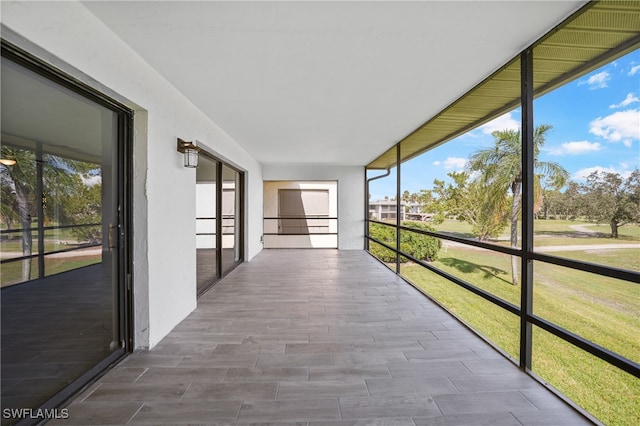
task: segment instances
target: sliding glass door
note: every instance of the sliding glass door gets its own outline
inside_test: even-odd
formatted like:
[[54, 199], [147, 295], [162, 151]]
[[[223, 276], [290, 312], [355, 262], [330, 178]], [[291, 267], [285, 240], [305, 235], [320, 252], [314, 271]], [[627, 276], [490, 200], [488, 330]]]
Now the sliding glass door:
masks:
[[240, 232], [241, 228], [239, 220], [239, 214], [241, 211], [240, 201], [241, 177], [240, 173], [227, 165], [223, 165], [222, 170], [222, 253], [222, 270], [223, 274], [231, 270], [240, 261], [241, 255]]
[[242, 259], [243, 254], [242, 247], [242, 198], [243, 176], [241, 172], [209, 155], [202, 153], [196, 173], [196, 236], [197, 258], [197, 289], [198, 295], [202, 294], [220, 278], [233, 269]]
[[126, 316], [129, 297], [125, 285], [128, 269], [127, 254], [128, 228], [125, 183], [125, 155], [130, 112], [64, 79], [61, 74], [26, 59], [19, 51], [3, 44], [1, 73], [2, 79], [2, 141], [0, 165], [1, 184], [0, 241], [2, 270], [1, 280], [2, 408], [31, 408], [55, 406], [124, 352], [129, 343]]
[[220, 276], [217, 258], [217, 230], [218, 226], [217, 219], [217, 209], [218, 163], [202, 155], [196, 173], [196, 237], [197, 259], [197, 291], [200, 295], [213, 284]]

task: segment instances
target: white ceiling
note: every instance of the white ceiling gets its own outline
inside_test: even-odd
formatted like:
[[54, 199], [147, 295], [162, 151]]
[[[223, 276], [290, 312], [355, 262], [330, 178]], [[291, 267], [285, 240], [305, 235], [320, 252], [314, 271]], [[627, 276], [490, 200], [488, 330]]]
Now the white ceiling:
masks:
[[84, 2], [85, 6], [259, 161], [266, 164], [303, 163], [334, 165], [365, 165], [467, 91], [581, 6], [585, 1], [534, 1], [304, 2], [128, 1]]

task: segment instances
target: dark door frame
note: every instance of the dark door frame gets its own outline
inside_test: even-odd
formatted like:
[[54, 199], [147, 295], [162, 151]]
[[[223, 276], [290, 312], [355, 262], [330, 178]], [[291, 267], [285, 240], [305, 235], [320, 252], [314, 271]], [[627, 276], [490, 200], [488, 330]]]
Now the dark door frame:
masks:
[[[243, 171], [224, 161], [202, 148], [199, 154], [209, 161], [216, 163], [216, 258], [216, 277], [206, 287], [198, 291], [197, 297], [199, 298], [216, 284], [221, 279], [243, 262], [245, 253], [244, 246], [245, 193], [244, 188], [245, 180], [245, 176]], [[235, 214], [237, 238], [238, 242], [239, 258], [233, 265], [226, 270], [223, 270], [222, 257], [222, 226], [223, 222], [222, 218], [223, 188], [223, 166], [231, 169], [239, 175], [239, 188], [236, 189], [236, 197], [239, 197], [239, 207]]]
[[[116, 219], [114, 260], [117, 264], [117, 296], [113, 303], [118, 303], [117, 314], [118, 329], [120, 341], [118, 346], [105, 358], [48, 399], [38, 408], [51, 409], [61, 406], [94, 380], [103, 372], [133, 350], [133, 322], [132, 241], [132, 198], [133, 166], [132, 162], [133, 144], [133, 110], [99, 91], [62, 71], [43, 60], [4, 39], [0, 39], [2, 59], [9, 60], [96, 103], [109, 109], [117, 114], [117, 140], [115, 170], [117, 174], [116, 193], [116, 203], [114, 217]], [[18, 424], [29, 424], [30, 420], [26, 419]]]

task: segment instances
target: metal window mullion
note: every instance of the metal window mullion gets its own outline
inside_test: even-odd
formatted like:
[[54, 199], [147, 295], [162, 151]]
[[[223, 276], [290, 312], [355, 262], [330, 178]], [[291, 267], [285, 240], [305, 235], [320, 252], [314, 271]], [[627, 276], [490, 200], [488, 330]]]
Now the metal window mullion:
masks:
[[363, 242], [364, 250], [367, 251], [369, 250], [369, 241], [367, 237], [369, 234], [368, 227], [369, 229], [369, 202], [370, 204], [369, 195], [369, 181], [367, 178], [367, 170], [365, 166], [364, 173], [364, 195], [365, 199], [364, 206], [364, 234], [365, 238], [363, 238]]
[[235, 171], [238, 173], [239, 186], [238, 203], [238, 210], [239, 210], [236, 214], [239, 231], [234, 228], [234, 233], [238, 233], [237, 238], [238, 238], [239, 252], [239, 257], [238, 262], [243, 262], [245, 255], [245, 186], [245, 180], [244, 173], [238, 170]]
[[521, 221], [521, 243], [522, 247], [521, 266], [521, 294], [520, 317], [520, 368], [524, 370], [530, 370], [532, 363], [532, 325], [528, 319], [533, 310], [533, 260], [530, 256], [533, 252], [533, 217], [534, 195], [534, 128], [533, 105], [533, 52], [531, 48], [521, 53], [521, 88], [522, 128], [521, 132], [522, 150], [522, 174]]
[[[369, 226], [370, 222], [369, 215], [370, 199], [369, 201], [370, 191], [370, 182], [374, 180], [380, 179], [386, 177], [390, 175], [390, 168], [387, 168], [384, 174], [367, 179], [367, 170], [365, 167], [365, 230], [364, 236], [369, 237]], [[369, 250], [369, 243], [368, 238], [365, 238], [365, 250]]]
[[400, 145], [399, 142], [396, 146], [396, 229], [396, 273], [399, 274], [400, 272], [400, 228], [401, 206], [400, 202], [401, 186], [401, 175], [400, 171], [401, 167], [401, 158]]
[[222, 245], [223, 241], [222, 228], [222, 213], [223, 205], [222, 207], [223, 195], [223, 169], [222, 171], [223, 164], [219, 161], [215, 161], [216, 165], [216, 219], [216, 260], [215, 258], [217, 274], [216, 280], [222, 276], [222, 263], [223, 249]]
[[133, 191], [133, 127], [134, 117], [131, 111], [118, 111], [118, 126], [119, 134], [116, 153], [118, 169], [117, 175], [118, 179], [117, 185], [119, 209], [119, 223], [121, 227], [120, 238], [120, 247], [118, 252], [120, 280], [118, 284], [121, 292], [119, 311], [118, 317], [120, 321], [120, 337], [125, 343], [124, 348], [126, 352], [132, 352], [134, 347], [134, 340], [133, 278], [132, 247], [133, 205], [132, 201]]
[[44, 184], [43, 157], [42, 144], [37, 142], [36, 147], [36, 194], [37, 216], [37, 221], [38, 237], [37, 241], [38, 245], [38, 278], [45, 278], [45, 264], [44, 255], [45, 251], [44, 238]]

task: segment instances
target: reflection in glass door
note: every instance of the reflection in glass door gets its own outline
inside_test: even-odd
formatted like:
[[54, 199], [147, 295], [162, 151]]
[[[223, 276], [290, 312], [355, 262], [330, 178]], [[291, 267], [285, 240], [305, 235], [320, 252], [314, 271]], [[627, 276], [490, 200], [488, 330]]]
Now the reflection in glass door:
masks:
[[241, 211], [240, 206], [240, 173], [223, 164], [222, 173], [223, 180], [222, 185], [222, 216], [223, 220], [222, 227], [222, 262], [223, 274], [232, 269], [240, 259], [240, 234], [239, 230], [237, 212]]
[[1, 188], [0, 241], [2, 270], [1, 287], [2, 408], [53, 408], [125, 352], [128, 337], [125, 316], [128, 297], [124, 285], [127, 269], [126, 253], [127, 247], [124, 148], [130, 113], [109, 101], [70, 84], [59, 84], [60, 78], [46, 71], [46, 65], [34, 67], [3, 44], [1, 71], [2, 139], [0, 168]]
[[197, 293], [201, 294], [219, 278], [219, 272], [216, 252], [217, 244], [217, 198], [218, 162], [212, 160], [205, 156], [201, 156], [196, 173], [196, 240], [197, 262]]
[[230, 271], [242, 261], [243, 254], [242, 247], [242, 194], [243, 176], [241, 172], [203, 152], [196, 173], [196, 236], [197, 258], [197, 292], [200, 296], [220, 278]]

